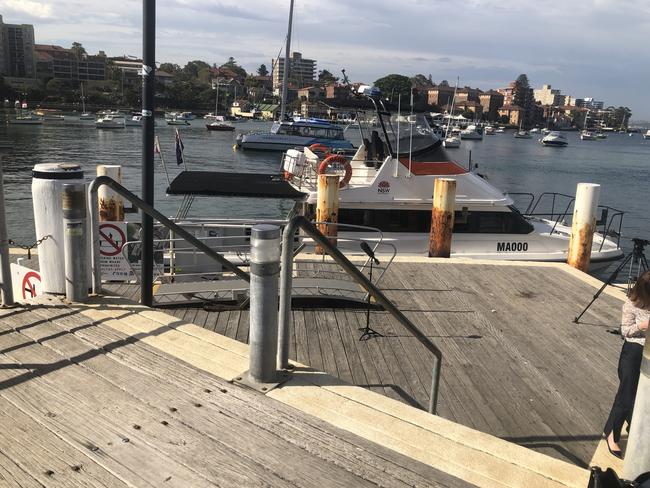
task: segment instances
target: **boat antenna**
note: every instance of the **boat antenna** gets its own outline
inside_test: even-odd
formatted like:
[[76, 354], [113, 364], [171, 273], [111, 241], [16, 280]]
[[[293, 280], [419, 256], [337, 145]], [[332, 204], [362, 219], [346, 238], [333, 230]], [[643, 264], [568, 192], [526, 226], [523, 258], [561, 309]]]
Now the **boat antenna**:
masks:
[[285, 54], [285, 59], [283, 73], [282, 93], [281, 97], [280, 120], [281, 121], [285, 120], [286, 104], [288, 93], [290, 51], [292, 27], [294, 0], [290, 0], [290, 9], [288, 25], [288, 30], [286, 39]]
[[[409, 120], [410, 129], [409, 148], [409, 170], [408, 177], [412, 176], [411, 168], [412, 164], [412, 142], [413, 138], [414, 122], [415, 122], [413, 113], [414, 109], [413, 96], [413, 87], [411, 87], [410, 98], [411, 110]], [[399, 151], [397, 155], [399, 159]]]
[[393, 176], [396, 178], [398, 177], [399, 165], [400, 143], [400, 131], [401, 109], [401, 92], [398, 95], [398, 103], [397, 126], [397, 131], [396, 152], [396, 156], [394, 167], [394, 172]]

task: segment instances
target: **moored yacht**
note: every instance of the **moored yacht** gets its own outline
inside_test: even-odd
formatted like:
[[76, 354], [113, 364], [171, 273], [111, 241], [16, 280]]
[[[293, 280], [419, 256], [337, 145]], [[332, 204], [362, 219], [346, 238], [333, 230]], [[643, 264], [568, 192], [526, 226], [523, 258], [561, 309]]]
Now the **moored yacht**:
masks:
[[518, 130], [513, 137], [523, 139], [528, 139], [532, 138], [528, 131], [524, 130]]
[[15, 125], [40, 125], [43, 123], [43, 119], [37, 115], [33, 113], [27, 114], [22, 114], [10, 119], [8, 123]]
[[295, 118], [291, 120], [274, 122], [270, 132], [253, 132], [246, 134], [240, 134], [237, 138], [237, 147], [244, 149], [275, 151], [285, 151], [291, 148], [309, 146], [315, 144], [320, 144], [332, 149], [350, 150], [354, 148], [351, 142], [344, 137], [344, 129], [340, 126], [322, 119], [306, 118]]
[[101, 129], [121, 129], [125, 128], [125, 116], [109, 113], [104, 115], [97, 119], [96, 124], [96, 128]]
[[581, 131], [580, 138], [582, 140], [590, 141], [594, 141], [598, 139], [597, 138], [594, 132], [584, 129], [586, 130]]
[[[643, 134], [643, 138], [646, 139], [650, 139], [650, 130], [647, 130], [646, 133]], [[631, 132], [630, 135], [632, 135]]]
[[556, 131], [552, 131], [540, 140], [543, 145], [548, 146], [563, 147], [568, 145], [568, 141], [566, 137], [561, 133]]
[[472, 124], [473, 125], [468, 125], [466, 129], [465, 129], [460, 132], [460, 138], [464, 140], [482, 140], [483, 138], [482, 129]]

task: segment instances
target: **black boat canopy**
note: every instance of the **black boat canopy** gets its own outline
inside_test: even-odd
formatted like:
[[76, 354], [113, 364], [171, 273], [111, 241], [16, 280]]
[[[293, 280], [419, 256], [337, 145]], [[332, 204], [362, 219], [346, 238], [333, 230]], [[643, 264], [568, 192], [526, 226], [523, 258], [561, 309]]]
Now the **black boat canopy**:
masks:
[[174, 195], [232, 196], [258, 198], [275, 198], [282, 199], [303, 200], [308, 197], [308, 193], [304, 193], [297, 190], [278, 173], [274, 174], [244, 173], [204, 171], [182, 171], [171, 183], [167, 190], [167, 194]]

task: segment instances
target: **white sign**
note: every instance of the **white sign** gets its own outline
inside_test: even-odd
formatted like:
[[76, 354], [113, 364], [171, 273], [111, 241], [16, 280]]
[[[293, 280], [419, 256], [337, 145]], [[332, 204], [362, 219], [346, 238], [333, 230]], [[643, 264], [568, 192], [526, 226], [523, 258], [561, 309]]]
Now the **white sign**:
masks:
[[122, 249], [127, 239], [127, 222], [100, 222], [99, 227], [99, 237], [100, 259], [103, 281], [129, 281], [132, 277], [132, 273], [127, 258], [122, 254]]
[[11, 263], [10, 267], [12, 279], [12, 284], [14, 299], [18, 301], [27, 300], [42, 294], [41, 277], [39, 272], [23, 266], [13, 263]]

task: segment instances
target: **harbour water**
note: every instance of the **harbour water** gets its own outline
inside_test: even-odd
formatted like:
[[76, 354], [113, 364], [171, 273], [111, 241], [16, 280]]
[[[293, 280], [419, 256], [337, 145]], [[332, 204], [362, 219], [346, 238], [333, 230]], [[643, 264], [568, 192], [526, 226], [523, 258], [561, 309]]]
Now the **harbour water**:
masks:
[[[566, 133], [570, 144], [565, 148], [545, 147], [538, 142], [539, 134], [530, 139], [514, 139], [512, 131], [484, 137], [483, 141], [463, 141], [461, 148], [448, 150], [449, 156], [464, 165], [468, 164], [470, 150], [473, 163], [478, 163], [480, 172], [502, 191], [539, 193], [547, 191], [574, 194], [577, 182], [591, 182], [602, 184], [600, 203], [626, 211], [623, 223], [623, 246], [629, 248], [629, 237], [650, 237], [650, 214], [647, 209], [647, 183], [650, 179], [650, 140], [644, 140], [639, 133], [632, 135], [610, 133], [605, 141], [581, 141], [576, 132]], [[34, 164], [52, 162], [79, 163], [89, 179], [94, 176], [96, 164], [122, 164], [124, 186], [136, 192], [140, 190], [141, 129], [97, 130], [92, 122], [74, 120], [70, 117], [66, 121], [46, 122], [40, 126], [0, 125], [0, 139], [15, 146], [2, 156], [5, 179], [5, 188], [9, 237], [17, 242], [30, 243], [35, 240], [31, 206], [31, 170]], [[237, 122], [235, 132], [207, 132], [204, 120], [193, 120], [190, 126], [178, 127], [185, 146], [184, 154], [189, 168], [226, 171], [274, 172], [280, 167], [280, 153], [247, 152], [233, 149], [237, 132], [268, 129], [271, 124], [264, 122]], [[198, 216], [235, 217], [283, 217], [290, 208], [292, 202], [272, 201], [254, 201], [236, 198], [198, 198], [194, 205], [192, 214]], [[178, 173], [174, 148], [174, 129], [160, 119], [156, 128], [171, 179]], [[169, 215], [175, 215], [181, 198], [165, 196], [167, 181], [161, 163], [156, 159], [156, 206]], [[349, 127], [347, 136], [357, 144], [359, 138], [356, 127]]]

